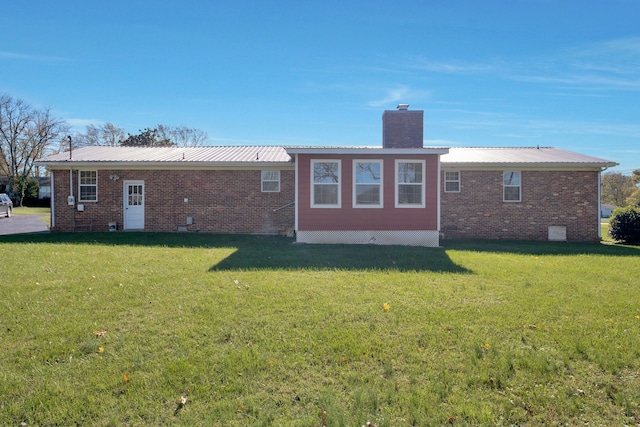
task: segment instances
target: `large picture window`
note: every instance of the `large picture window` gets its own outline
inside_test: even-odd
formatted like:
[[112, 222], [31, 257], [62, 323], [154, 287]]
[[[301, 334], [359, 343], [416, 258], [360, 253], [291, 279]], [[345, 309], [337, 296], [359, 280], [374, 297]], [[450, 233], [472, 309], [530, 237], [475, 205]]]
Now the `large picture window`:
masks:
[[375, 208], [382, 207], [381, 185], [382, 179], [382, 161], [353, 160], [353, 180], [354, 184], [353, 199], [353, 207], [373, 207]]
[[280, 192], [280, 171], [261, 171], [261, 192]]
[[97, 171], [79, 171], [79, 201], [84, 202], [88, 202], [97, 201]]
[[444, 181], [445, 185], [444, 192], [460, 192], [460, 171], [453, 171], [451, 172], [445, 172], [445, 177]]
[[341, 164], [339, 160], [311, 160], [311, 207], [327, 207], [331, 208], [336, 207], [340, 207], [340, 197], [341, 193], [340, 189], [341, 183]]
[[425, 207], [425, 161], [396, 160], [396, 207]]
[[503, 174], [503, 201], [508, 202], [521, 202], [521, 173], [517, 171], [504, 171]]

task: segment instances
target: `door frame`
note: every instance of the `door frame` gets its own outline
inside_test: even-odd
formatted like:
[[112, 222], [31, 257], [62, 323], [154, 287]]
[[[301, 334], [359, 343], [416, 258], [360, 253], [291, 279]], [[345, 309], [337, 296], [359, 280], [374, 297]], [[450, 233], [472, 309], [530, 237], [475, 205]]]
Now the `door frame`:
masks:
[[[144, 219], [146, 206], [146, 192], [144, 180], [124, 180], [123, 183], [123, 230], [143, 230], [145, 225]], [[128, 221], [127, 215], [128, 205], [128, 185], [142, 185], [142, 228], [133, 228], [129, 226]]]

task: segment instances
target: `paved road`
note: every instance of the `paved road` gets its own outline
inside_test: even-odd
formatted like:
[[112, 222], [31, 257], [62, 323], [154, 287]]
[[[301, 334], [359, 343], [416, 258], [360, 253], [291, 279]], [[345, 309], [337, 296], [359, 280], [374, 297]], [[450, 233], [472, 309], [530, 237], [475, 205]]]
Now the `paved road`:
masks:
[[0, 235], [28, 233], [48, 232], [48, 224], [42, 220], [41, 216], [33, 215], [14, 215], [10, 218], [6, 218], [4, 217], [0, 218]]

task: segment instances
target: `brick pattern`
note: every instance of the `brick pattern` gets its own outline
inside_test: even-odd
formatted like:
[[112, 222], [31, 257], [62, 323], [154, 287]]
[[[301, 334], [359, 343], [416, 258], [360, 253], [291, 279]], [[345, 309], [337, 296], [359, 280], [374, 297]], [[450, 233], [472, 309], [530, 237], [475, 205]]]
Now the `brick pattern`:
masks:
[[[186, 230], [215, 233], [241, 233], [274, 234], [282, 233], [294, 226], [294, 170], [281, 170], [281, 192], [261, 193], [261, 170], [193, 170], [181, 171], [159, 170], [98, 170], [98, 202], [76, 202], [84, 205], [84, 211], [79, 213], [75, 207], [67, 205], [67, 198], [70, 193], [69, 170], [55, 170], [53, 176], [55, 224], [54, 231], [107, 231], [109, 222], [117, 222], [118, 229], [122, 229], [124, 182], [128, 180], [143, 180], [145, 185], [145, 231], [175, 231], [186, 226]], [[77, 198], [77, 171], [73, 171], [73, 191]], [[193, 225], [187, 225], [187, 217], [193, 217]], [[120, 178], [113, 181], [112, 176]]]
[[566, 226], [566, 236], [568, 241], [598, 241], [599, 220], [598, 203], [598, 171], [521, 171], [521, 202], [503, 202], [502, 183], [503, 171], [472, 171], [460, 170], [461, 191], [457, 193], [444, 193], [444, 170], [441, 177], [441, 230], [444, 238], [467, 238], [548, 240], [548, 226]]

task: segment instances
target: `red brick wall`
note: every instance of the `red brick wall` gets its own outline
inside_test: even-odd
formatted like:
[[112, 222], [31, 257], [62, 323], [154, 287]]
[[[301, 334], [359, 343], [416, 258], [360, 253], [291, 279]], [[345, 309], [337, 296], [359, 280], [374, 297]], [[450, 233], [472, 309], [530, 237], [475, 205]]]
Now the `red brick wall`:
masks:
[[[119, 230], [123, 226], [123, 186], [125, 180], [143, 180], [145, 187], [145, 231], [177, 231], [179, 226], [186, 226], [189, 231], [220, 233], [253, 233], [276, 234], [294, 226], [294, 205], [284, 206], [294, 202], [294, 170], [281, 170], [281, 191], [277, 193], [261, 193], [261, 170], [207, 170], [203, 171], [131, 170], [98, 170], [98, 202], [77, 202], [77, 170], [73, 173], [73, 189], [77, 203], [83, 203], [85, 210], [81, 212], [66, 203], [70, 193], [69, 170], [55, 170], [53, 176], [55, 224], [54, 231], [75, 231], [82, 230], [107, 231], [109, 222], [117, 222]], [[193, 225], [187, 225], [187, 216], [193, 217]], [[111, 180], [109, 176], [118, 176], [119, 180]]]
[[441, 178], [441, 230], [445, 238], [467, 238], [548, 240], [548, 226], [566, 226], [566, 236], [568, 241], [597, 241], [599, 225], [598, 198], [598, 171], [521, 171], [521, 202], [503, 202], [502, 171], [470, 171], [460, 170], [461, 188], [460, 193], [444, 193], [444, 171]]

